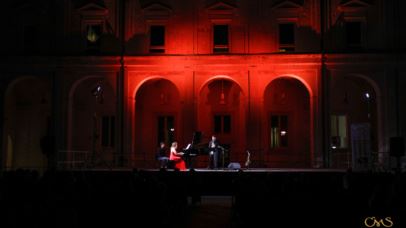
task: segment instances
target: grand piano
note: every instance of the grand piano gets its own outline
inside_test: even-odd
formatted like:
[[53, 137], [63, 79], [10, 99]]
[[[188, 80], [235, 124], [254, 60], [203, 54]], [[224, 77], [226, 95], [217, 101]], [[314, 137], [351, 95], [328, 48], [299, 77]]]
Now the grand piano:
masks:
[[194, 158], [200, 155], [204, 155], [208, 153], [207, 148], [208, 150], [208, 144], [206, 143], [201, 143], [201, 132], [194, 132], [192, 142], [187, 145], [183, 150], [183, 156], [182, 156], [186, 163], [187, 168], [192, 169], [194, 165]]

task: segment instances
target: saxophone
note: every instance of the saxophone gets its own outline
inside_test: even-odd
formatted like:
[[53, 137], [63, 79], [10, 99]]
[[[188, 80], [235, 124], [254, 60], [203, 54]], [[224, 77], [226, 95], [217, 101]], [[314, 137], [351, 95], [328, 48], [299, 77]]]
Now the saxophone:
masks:
[[247, 167], [248, 168], [251, 162], [250, 159], [250, 154], [249, 150], [245, 151], [247, 152], [247, 158], [245, 163], [245, 167]]

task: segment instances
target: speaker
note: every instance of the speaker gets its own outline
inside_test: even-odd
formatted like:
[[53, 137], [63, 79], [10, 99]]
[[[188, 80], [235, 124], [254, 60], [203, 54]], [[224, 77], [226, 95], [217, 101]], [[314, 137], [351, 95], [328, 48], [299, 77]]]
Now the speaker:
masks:
[[402, 137], [391, 137], [390, 140], [390, 156], [399, 157], [404, 156], [405, 154], [405, 147], [404, 138]]
[[241, 167], [241, 165], [239, 163], [233, 162], [228, 165], [228, 169], [240, 169]]

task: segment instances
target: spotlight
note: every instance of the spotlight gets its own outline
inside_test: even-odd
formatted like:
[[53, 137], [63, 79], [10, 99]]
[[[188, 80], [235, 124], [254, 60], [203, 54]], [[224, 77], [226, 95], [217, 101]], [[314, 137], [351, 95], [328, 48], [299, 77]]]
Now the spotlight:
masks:
[[103, 93], [103, 89], [101, 85], [98, 84], [91, 92], [93, 96], [97, 96], [96, 97], [101, 95]]
[[365, 94], [366, 99], [370, 99], [370, 95], [368, 92], [366, 93]]
[[96, 100], [98, 103], [103, 104], [103, 87], [99, 84], [97, 84], [96, 87], [94, 87], [91, 91], [92, 95], [96, 98]]

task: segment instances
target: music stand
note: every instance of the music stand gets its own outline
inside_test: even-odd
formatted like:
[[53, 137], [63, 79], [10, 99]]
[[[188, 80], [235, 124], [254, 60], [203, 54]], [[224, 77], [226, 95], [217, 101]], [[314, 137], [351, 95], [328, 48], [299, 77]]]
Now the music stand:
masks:
[[222, 168], [225, 168], [225, 153], [226, 149], [223, 147], [219, 145], [218, 148], [221, 149], [222, 153]]

